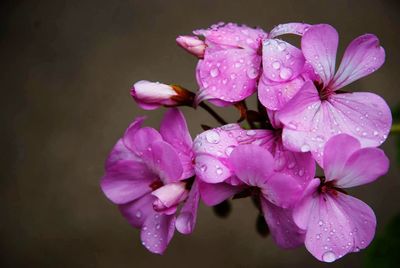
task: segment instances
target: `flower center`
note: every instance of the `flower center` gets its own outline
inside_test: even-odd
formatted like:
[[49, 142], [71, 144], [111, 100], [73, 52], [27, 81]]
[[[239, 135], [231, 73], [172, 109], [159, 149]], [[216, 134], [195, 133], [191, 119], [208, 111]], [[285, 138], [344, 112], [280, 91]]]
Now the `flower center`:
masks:
[[318, 188], [318, 192], [322, 194], [331, 194], [334, 196], [338, 196], [339, 191], [340, 192], [346, 194], [347, 194], [344, 190], [336, 186], [335, 180], [328, 181], [327, 182], [325, 177], [321, 177], [319, 178], [321, 182]]

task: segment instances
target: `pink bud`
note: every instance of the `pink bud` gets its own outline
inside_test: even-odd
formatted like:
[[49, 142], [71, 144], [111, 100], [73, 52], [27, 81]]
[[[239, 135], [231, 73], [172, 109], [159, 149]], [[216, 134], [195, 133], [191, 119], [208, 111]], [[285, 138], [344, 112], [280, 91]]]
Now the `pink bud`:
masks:
[[206, 45], [203, 40], [201, 40], [196, 36], [178, 36], [176, 40], [179, 46], [180, 46], [190, 53], [199, 58], [203, 58], [205, 53]]
[[175, 85], [168, 85], [157, 82], [152, 82], [144, 80], [135, 83], [131, 90], [131, 95], [141, 108], [147, 110], [153, 110], [161, 106], [171, 106], [188, 105], [192, 105], [193, 101], [194, 95], [193, 93], [179, 86]]
[[175, 182], [163, 186], [152, 192], [152, 196], [153, 195], [158, 198], [154, 201], [153, 206], [154, 210], [161, 212], [166, 212], [167, 214], [174, 213], [176, 209], [180, 202], [184, 201], [188, 195], [188, 191], [186, 188], [186, 182]]

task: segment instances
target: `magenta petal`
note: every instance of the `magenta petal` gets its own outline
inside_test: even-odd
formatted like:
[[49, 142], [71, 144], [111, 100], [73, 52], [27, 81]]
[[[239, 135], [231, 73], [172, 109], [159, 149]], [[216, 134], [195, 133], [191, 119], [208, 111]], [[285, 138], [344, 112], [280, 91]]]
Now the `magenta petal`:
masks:
[[156, 141], [161, 141], [163, 140], [161, 136], [155, 129], [148, 127], [144, 127], [140, 129], [136, 129], [136, 128], [130, 126], [126, 131], [123, 137], [123, 141], [126, 147], [140, 156], [149, 148], [150, 144]]
[[365, 247], [371, 242], [375, 232], [376, 221], [374, 213], [366, 204], [359, 200], [348, 195], [338, 192], [336, 196], [327, 194], [318, 195], [308, 200], [313, 204], [302, 207], [311, 210], [301, 212], [310, 215], [307, 228], [305, 243], [307, 250], [319, 260], [326, 262], [332, 262], [342, 257], [349, 252], [356, 252]]
[[310, 26], [309, 24], [301, 23], [287, 23], [283, 24], [280, 24], [272, 29], [269, 34], [267, 38], [274, 38], [281, 35], [287, 34], [291, 34], [302, 35], [308, 30]]
[[197, 75], [196, 75], [200, 90], [199, 94], [202, 96], [197, 98], [199, 98], [208, 100], [215, 99], [230, 103], [240, 101], [253, 94], [256, 89], [256, 85], [260, 72], [261, 57], [254, 52], [242, 49], [229, 49], [210, 52], [207, 51], [204, 60], [200, 60], [196, 69]]
[[288, 208], [292, 206], [299, 198], [302, 192], [302, 188], [295, 178], [291, 177], [291, 176], [279, 173], [274, 174], [269, 176], [269, 178], [265, 185], [261, 189], [262, 193], [264, 197], [270, 202], [277, 206], [284, 208]]
[[301, 78], [296, 78], [287, 82], [274, 82], [269, 80], [263, 76], [262, 76], [259, 83], [258, 88], [258, 97], [261, 103], [267, 108], [273, 110], [279, 110], [285, 106], [289, 100], [290, 100], [294, 97], [304, 84], [304, 80]]
[[305, 232], [298, 228], [293, 221], [292, 216], [292, 211], [289, 209], [283, 209], [261, 198], [262, 210], [266, 221], [270, 230], [272, 236], [274, 240], [277, 245], [283, 248], [294, 248], [299, 246], [303, 244], [304, 240], [304, 234]]
[[296, 205], [293, 210], [293, 219], [296, 225], [303, 230], [307, 230], [309, 221], [316, 201], [315, 195], [320, 184], [320, 178], [316, 178], [311, 180], [305, 189], [302, 196]]
[[[240, 145], [234, 149], [230, 156], [229, 160], [231, 164], [233, 170], [237, 177], [245, 183], [252, 186], [264, 187], [268, 179], [273, 173], [273, 167], [274, 161], [271, 153], [267, 150], [259, 146], [250, 144], [248, 145]], [[250, 158], [253, 161], [249, 161]]]
[[379, 39], [374, 34], [365, 34], [353, 40], [347, 48], [344, 54], [342, 61], [336, 74], [332, 85], [330, 86], [334, 89], [339, 89], [359, 79], [372, 73], [381, 67], [385, 60], [385, 51], [380, 45]]
[[301, 46], [304, 56], [308, 62], [312, 65], [314, 69], [318, 74], [324, 82], [324, 86], [328, 86], [329, 83], [334, 76], [335, 72], [335, 67], [336, 55], [338, 44], [338, 34], [336, 30], [331, 26], [327, 24], [312, 25], [304, 34], [301, 41]]
[[124, 145], [123, 139], [119, 139], [113, 148], [107, 159], [105, 165], [107, 170], [107, 168], [109, 168], [115, 164], [122, 160], [131, 160], [135, 161], [140, 162], [142, 161], [139, 156], [134, 153]]
[[375, 148], [363, 148], [353, 153], [347, 160], [343, 169], [343, 171], [340, 177], [337, 177], [336, 185], [341, 188], [347, 188], [361, 185], [369, 183], [376, 180], [376, 179], [385, 174], [386, 174], [389, 168], [389, 160], [385, 154], [381, 149]]
[[209, 183], [206, 183], [199, 181], [199, 189], [202, 200], [206, 205], [210, 206], [214, 206], [231, 197], [242, 190], [243, 188], [244, 187], [238, 186], [233, 186], [225, 182], [213, 184]]
[[327, 181], [342, 178], [344, 174], [344, 168], [348, 159], [353, 153], [361, 148], [360, 142], [355, 138], [349, 135], [345, 134], [339, 134], [329, 139], [325, 145], [324, 150], [323, 162], [324, 164], [324, 171]]
[[121, 213], [128, 221], [133, 227], [137, 228], [141, 228], [143, 224], [149, 215], [153, 215], [155, 213], [152, 204], [156, 198], [149, 193], [133, 201], [125, 204], [119, 205], [119, 209]]
[[172, 145], [178, 153], [180, 159], [183, 166], [184, 170], [182, 177], [187, 178], [193, 176], [194, 172], [192, 161], [193, 157], [192, 146], [192, 139], [189, 132], [186, 121], [183, 115], [179, 109], [174, 108], [168, 110], [165, 115], [161, 124], [160, 129], [160, 133], [165, 141]]
[[302, 71], [304, 66], [305, 60], [301, 50], [286, 42], [278, 39], [268, 39], [263, 42], [263, 49], [262, 51], [263, 55], [262, 59], [263, 67], [263, 75], [267, 78], [272, 81], [279, 82], [285, 82], [294, 78], [298, 76]]
[[142, 243], [150, 252], [158, 254], [162, 254], [165, 250], [173, 236], [175, 228], [175, 215], [165, 215], [157, 213], [148, 216], [142, 227], [141, 232], [141, 239]]
[[147, 165], [154, 173], [158, 175], [161, 180], [165, 183], [175, 182], [182, 179], [183, 170], [178, 154], [171, 145], [163, 141], [157, 141], [150, 144], [144, 152], [142, 157], [144, 161]]
[[151, 191], [150, 183], [158, 178], [148, 169], [148, 168], [144, 163], [130, 160], [126, 160], [124, 161], [120, 161], [112, 166], [106, 168], [106, 174], [101, 181], [101, 188], [108, 199], [117, 204], [121, 204], [129, 202], [138, 198]]
[[193, 232], [195, 226], [197, 215], [197, 211], [199, 203], [199, 199], [200, 195], [197, 180], [195, 180], [193, 184], [188, 197], [178, 216], [175, 224], [178, 231], [183, 234], [189, 234]]

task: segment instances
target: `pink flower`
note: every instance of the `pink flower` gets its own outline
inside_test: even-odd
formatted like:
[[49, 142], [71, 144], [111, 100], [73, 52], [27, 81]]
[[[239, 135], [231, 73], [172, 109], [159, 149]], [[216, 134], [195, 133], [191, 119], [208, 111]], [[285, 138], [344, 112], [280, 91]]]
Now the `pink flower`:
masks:
[[[151, 252], [160, 254], [164, 252], [174, 233], [175, 226], [180, 233], [189, 233], [194, 229], [199, 198], [197, 182], [193, 180], [194, 171], [192, 163], [193, 159], [192, 146], [192, 141], [183, 116], [178, 109], [171, 109], [166, 114], [161, 124], [160, 132], [148, 127], [141, 127], [144, 118], [138, 118], [129, 126], [124, 135], [115, 145], [106, 162], [106, 173], [101, 182], [101, 187], [105, 195], [114, 203], [118, 205], [122, 214], [134, 228], [141, 228], [141, 239], [144, 246]], [[178, 217], [175, 216], [176, 206], [185, 201]], [[178, 188], [178, 191], [164, 191], [173, 188]]]
[[289, 100], [293, 98], [303, 85], [307, 77], [307, 72], [305, 72], [305, 59], [300, 49], [282, 40], [275, 38], [279, 35], [291, 33], [301, 35], [308, 29], [309, 25], [301, 23], [289, 23], [279, 25], [272, 30], [267, 39], [263, 40], [262, 57], [263, 73], [258, 85], [258, 97], [261, 103], [267, 108], [273, 110], [278, 110], [284, 107]]
[[372, 240], [375, 232], [376, 220], [374, 213], [368, 205], [346, 193], [343, 189], [370, 183], [386, 173], [389, 166], [389, 162], [383, 151], [377, 148], [361, 148], [361, 143], [353, 137], [346, 134], [341, 134], [331, 138], [325, 145], [323, 161], [326, 178], [311, 180], [302, 198], [294, 209], [294, 221], [301, 228], [306, 231], [305, 245], [309, 252], [319, 260], [326, 262], [332, 262], [351, 252], [356, 252], [367, 247]]
[[200, 88], [196, 101], [198, 103], [202, 101], [207, 100], [218, 106], [226, 106], [244, 99], [251, 95], [255, 92], [260, 73], [261, 63], [261, 40], [267, 35], [260, 29], [254, 29], [243, 25], [218, 23], [220, 24], [212, 25], [210, 29], [193, 31], [197, 35], [201, 35], [205, 37], [205, 43], [207, 46], [204, 55], [204, 59], [200, 60], [196, 69], [196, 76], [198, 84]]
[[338, 70], [335, 75], [335, 63], [338, 40], [338, 35], [335, 29], [325, 24], [311, 26], [304, 34], [301, 41], [303, 54], [308, 63], [312, 66], [319, 79], [306, 82], [298, 93], [279, 113], [279, 118], [284, 125], [283, 134], [284, 146], [291, 150], [304, 152], [311, 151], [317, 161], [322, 164], [323, 151], [324, 145], [329, 138], [340, 133], [345, 133], [355, 137], [360, 141], [362, 147], [377, 147], [387, 138], [391, 124], [391, 116], [390, 109], [382, 98], [374, 94], [361, 92], [351, 93], [344, 93], [337, 90], [375, 71], [383, 64], [385, 57], [384, 49], [380, 46], [377, 37], [371, 34], [365, 34], [353, 40], [346, 50]]
[[147, 110], [152, 110], [160, 107], [161, 106], [165, 106], [169, 107], [183, 105], [187, 105], [191, 106], [193, 102], [193, 94], [181, 87], [176, 85], [168, 85], [157, 82], [152, 82], [144, 80], [135, 83], [131, 90], [131, 95], [141, 108]]
[[265, 218], [275, 242], [280, 246], [286, 248], [292, 248], [301, 245], [304, 240], [304, 233], [294, 223], [291, 216], [293, 214], [291, 209], [301, 195], [302, 191], [302, 186], [294, 177], [274, 171], [274, 158], [268, 150], [254, 144], [252, 145], [240, 145], [234, 149], [230, 157], [230, 164], [236, 176], [246, 185], [251, 188], [251, 192], [259, 201]]
[[195, 56], [201, 59], [202, 58], [204, 57], [205, 49], [206, 49], [206, 45], [204, 41], [199, 39], [197, 36], [178, 36], [176, 39], [177, 44], [190, 53]]

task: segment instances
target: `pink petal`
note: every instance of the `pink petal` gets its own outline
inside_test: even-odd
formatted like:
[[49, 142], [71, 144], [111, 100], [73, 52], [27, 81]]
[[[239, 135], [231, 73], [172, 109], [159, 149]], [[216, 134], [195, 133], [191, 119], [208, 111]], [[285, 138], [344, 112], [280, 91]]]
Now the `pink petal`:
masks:
[[275, 110], [279, 110], [284, 107], [287, 103], [289, 101], [294, 97], [304, 84], [304, 80], [301, 78], [296, 78], [287, 82], [274, 82], [269, 80], [263, 76], [262, 76], [259, 83], [258, 88], [258, 97], [261, 103], [268, 109]]
[[158, 178], [148, 169], [148, 168], [144, 163], [130, 160], [120, 160], [118, 163], [106, 168], [106, 175], [102, 178], [101, 183], [102, 190], [109, 200], [117, 204], [123, 204], [134, 200], [142, 196], [151, 191], [150, 184]]
[[[274, 161], [272, 156], [269, 151], [259, 146], [250, 144], [248, 145], [240, 145], [234, 149], [230, 156], [229, 160], [233, 170], [238, 178], [247, 184], [253, 186], [257, 186], [263, 188], [269, 178], [273, 173], [273, 167]], [[249, 161], [250, 158], [253, 161]]]
[[177, 219], [175, 224], [178, 231], [183, 234], [189, 234], [193, 232], [195, 226], [197, 215], [197, 211], [199, 203], [199, 198], [200, 194], [199, 192], [197, 180], [195, 180], [193, 184], [188, 197]]
[[165, 114], [160, 127], [160, 133], [165, 141], [172, 145], [178, 153], [180, 159], [183, 166], [184, 170], [182, 177], [184, 178], [188, 178], [194, 175], [194, 171], [192, 162], [193, 157], [192, 147], [193, 143], [184, 117], [180, 110], [176, 108], [168, 110]]
[[234, 174], [232, 172], [226, 165], [226, 164], [221, 161], [217, 158], [210, 155], [202, 154], [196, 156], [195, 172], [199, 179], [205, 182], [210, 183], [218, 183], [222, 182]]
[[303, 230], [307, 230], [310, 217], [311, 213], [314, 208], [316, 198], [315, 197], [317, 190], [321, 183], [320, 178], [316, 178], [311, 180], [304, 190], [302, 196], [296, 205], [293, 210], [293, 219], [296, 225]]
[[[221, 100], [226, 103], [238, 102], [246, 98], [254, 93], [256, 89], [257, 80], [260, 74], [261, 57], [254, 52], [242, 49], [229, 49], [210, 52], [206, 51], [206, 54], [204, 60], [200, 60], [196, 69], [197, 75], [196, 75], [200, 90], [197, 102], [204, 100]], [[220, 103], [215, 103], [213, 104], [217, 105]]]
[[210, 206], [214, 206], [231, 197], [242, 190], [243, 190], [243, 187], [239, 186], [233, 186], [225, 182], [213, 184], [209, 183], [206, 183], [199, 181], [199, 189], [202, 200], [206, 205]]
[[117, 163], [122, 160], [132, 160], [140, 162], [142, 161], [139, 156], [134, 153], [124, 145], [123, 139], [119, 139], [113, 148], [106, 161], [106, 169]]
[[142, 227], [141, 232], [141, 237], [142, 243], [150, 252], [158, 254], [163, 254], [165, 250], [173, 236], [175, 228], [175, 215], [165, 215], [157, 213], [148, 216]]
[[294, 248], [299, 246], [303, 244], [304, 240], [304, 232], [295, 225], [292, 218], [292, 211], [289, 209], [283, 209], [274, 205], [261, 197], [262, 210], [272, 236], [274, 240], [277, 245], [283, 248]]
[[135, 128], [137, 127], [132, 127], [130, 126], [126, 131], [123, 138], [123, 141], [126, 147], [140, 156], [147, 150], [151, 144], [152, 143], [156, 141], [161, 141], [163, 140], [160, 134], [154, 129], [149, 127], [145, 127], [138, 129]]
[[154, 212], [152, 204], [156, 198], [149, 193], [129, 203], [119, 205], [119, 209], [121, 213], [133, 227], [137, 228], [141, 228], [143, 224], [149, 215], [154, 215], [155, 211]]
[[336, 55], [338, 44], [338, 34], [336, 30], [331, 26], [327, 24], [312, 25], [304, 34], [301, 41], [301, 46], [304, 56], [308, 62], [312, 65], [314, 69], [319, 75], [323, 81], [325, 86], [327, 86], [334, 76], [335, 72], [335, 67]]
[[324, 149], [324, 154], [323, 159], [325, 176], [327, 181], [342, 178], [344, 174], [344, 169], [346, 162], [352, 154], [361, 148], [360, 142], [355, 138], [349, 135], [345, 134], [340, 134], [330, 138], [326, 143]]
[[147, 149], [143, 153], [142, 159], [146, 164], [154, 173], [158, 175], [161, 180], [165, 183], [175, 182], [182, 179], [183, 170], [178, 154], [171, 145], [163, 141], [157, 141], [150, 144]]
[[310, 26], [309, 24], [301, 23], [286, 23], [284, 24], [280, 24], [272, 29], [269, 34], [268, 37], [270, 38], [274, 38], [281, 35], [287, 34], [291, 34], [302, 35], [308, 30]]
[[[264, 198], [275, 205], [284, 208], [288, 208], [294, 205], [299, 198], [301, 194], [302, 188], [295, 178], [291, 177], [291, 176], [279, 173], [275, 173], [270, 175], [267, 182], [261, 187], [261, 190]], [[254, 168], [259, 168], [258, 166]]]
[[263, 75], [267, 78], [272, 81], [279, 82], [285, 82], [290, 80], [298, 76], [302, 71], [304, 66], [305, 60], [301, 50], [286, 42], [278, 39], [266, 39], [263, 43], [263, 48], [262, 53]]
[[363, 148], [353, 153], [347, 160], [342, 173], [340, 177], [337, 177], [336, 186], [343, 188], [347, 188], [361, 185], [369, 183], [376, 180], [376, 179], [385, 174], [386, 174], [389, 168], [389, 160], [385, 154], [381, 149], [375, 148]]
[[157, 198], [153, 204], [154, 211], [155, 210], [158, 212], [162, 212], [169, 209], [173, 207], [177, 207], [180, 203], [186, 199], [188, 195], [188, 191], [186, 188], [186, 183], [181, 181], [177, 182], [169, 183], [153, 191], [151, 194]]
[[343, 57], [342, 61], [336, 74], [332, 85], [330, 86], [334, 89], [339, 89], [361, 78], [370, 74], [380, 68], [383, 64], [385, 60], [385, 51], [380, 45], [379, 40], [374, 34], [365, 34], [353, 40], [347, 48]]
[[375, 232], [376, 221], [374, 213], [366, 204], [359, 200], [348, 195], [337, 192], [337, 195], [322, 194], [318, 194], [308, 199], [307, 203], [298, 208], [294, 218], [297, 224], [297, 215], [309, 215], [305, 243], [306, 247], [310, 253], [319, 260], [326, 262], [332, 262], [342, 257], [349, 252], [356, 252], [365, 247], [371, 242]]

